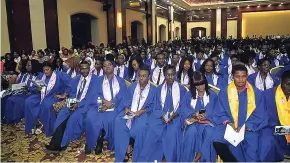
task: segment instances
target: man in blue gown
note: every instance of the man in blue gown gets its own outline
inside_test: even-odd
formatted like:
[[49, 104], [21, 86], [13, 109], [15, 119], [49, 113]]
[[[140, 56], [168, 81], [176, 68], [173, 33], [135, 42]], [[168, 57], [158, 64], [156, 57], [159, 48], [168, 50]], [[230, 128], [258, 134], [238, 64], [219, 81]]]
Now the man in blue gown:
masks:
[[155, 104], [155, 108], [152, 114], [149, 119], [148, 126], [145, 137], [144, 141], [144, 145], [140, 155], [137, 161], [147, 162], [156, 160], [161, 161], [164, 159], [169, 162], [179, 161], [180, 157], [181, 147], [182, 124], [181, 116], [179, 116], [180, 110], [180, 103], [182, 102], [183, 98], [186, 93], [186, 89], [175, 81], [176, 77], [176, 71], [174, 66], [170, 65], [164, 67], [165, 82], [157, 88]]
[[97, 81], [97, 77], [90, 72], [89, 63], [86, 61], [82, 61], [79, 66], [81, 74], [76, 77], [70, 82], [68, 90], [68, 99], [77, 99], [77, 103], [74, 103], [69, 106], [62, 108], [57, 117], [56, 121], [54, 125], [54, 131], [53, 136], [50, 142], [46, 147], [48, 153], [52, 153], [60, 151], [72, 141], [80, 137], [84, 131], [84, 120], [89, 107], [97, 107], [97, 95], [95, 91], [97, 85], [98, 85]]
[[[247, 68], [243, 65], [234, 65], [233, 68], [233, 77], [234, 81], [230, 83], [228, 87], [220, 92], [216, 108], [213, 115], [213, 120], [216, 125], [214, 133], [213, 144], [216, 151], [223, 161], [228, 162], [233, 162], [240, 161], [244, 162], [248, 161], [253, 162], [259, 161], [258, 152], [258, 144], [259, 132], [263, 127], [267, 125], [267, 116], [263, 96], [261, 92], [250, 84], [247, 80]], [[244, 140], [239, 144], [235, 147], [226, 140], [224, 138], [226, 127], [232, 127], [235, 131], [239, 131], [245, 123], [245, 127]]]
[[[146, 129], [148, 121], [148, 118], [154, 108], [155, 101], [156, 87], [149, 83], [150, 70], [146, 67], [141, 67], [138, 74], [139, 78], [138, 77], [139, 81], [134, 83], [128, 88], [128, 92], [127, 96], [123, 99], [123, 110], [117, 117], [115, 121], [115, 134], [114, 138], [115, 146], [115, 162], [122, 162], [123, 160], [128, 161], [130, 153], [133, 151], [133, 162], [137, 160], [143, 146], [143, 142], [145, 137]], [[130, 119], [124, 119], [124, 116], [131, 113], [135, 114], [134, 118]], [[129, 144], [128, 152], [126, 152]]]

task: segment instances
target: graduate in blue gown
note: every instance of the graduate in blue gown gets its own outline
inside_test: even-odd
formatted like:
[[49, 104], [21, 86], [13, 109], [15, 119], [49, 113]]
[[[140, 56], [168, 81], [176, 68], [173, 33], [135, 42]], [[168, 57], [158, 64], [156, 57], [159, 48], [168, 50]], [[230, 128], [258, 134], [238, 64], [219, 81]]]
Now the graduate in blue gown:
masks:
[[42, 73], [39, 73], [41, 69], [41, 66], [38, 61], [34, 60], [29, 60], [26, 65], [26, 68], [27, 72], [24, 77], [23, 80], [25, 83], [27, 91], [27, 93], [23, 93], [16, 95], [11, 96], [7, 99], [6, 103], [5, 120], [7, 124], [16, 123], [20, 122], [20, 121], [24, 116], [25, 106], [24, 108], [25, 100], [32, 94], [33, 94], [37, 93], [36, 89], [31, 80], [35, 80], [36, 79], [40, 80]]
[[289, 60], [285, 45], [281, 45], [279, 49], [280, 53], [277, 57], [277, 58], [279, 61], [280, 65], [286, 65], [290, 64], [290, 60]]
[[135, 55], [137, 56], [132, 57], [129, 62], [128, 70], [129, 78], [129, 82], [133, 82], [132, 83], [138, 80], [138, 73], [139, 69], [144, 63], [143, 64], [142, 59], [139, 55]]
[[179, 71], [177, 71], [177, 81], [184, 86], [188, 88], [189, 88], [190, 82], [190, 76], [192, 76], [193, 71], [192, 66], [192, 64], [193, 66], [192, 61], [193, 63], [192, 58], [188, 57], [184, 57], [181, 61], [179, 67]]
[[164, 76], [163, 69], [165, 65], [165, 56], [163, 52], [162, 54], [161, 50], [157, 55], [156, 57], [157, 59], [157, 65], [153, 70], [152, 68], [150, 75], [151, 73], [150, 81], [151, 81], [158, 86], [162, 84], [163, 83], [165, 78]]
[[116, 116], [121, 112], [122, 108], [121, 106], [123, 98], [127, 93], [127, 89], [126, 85], [125, 80], [115, 75], [114, 74], [113, 60], [105, 60], [103, 64], [104, 75], [98, 78], [98, 86], [96, 90], [98, 98], [101, 102], [98, 107], [92, 107], [88, 110], [87, 117], [85, 121], [86, 143], [86, 149], [85, 153], [87, 154], [91, 153], [91, 150], [95, 149], [95, 154], [102, 154], [103, 142], [104, 139], [108, 141], [108, 149], [113, 150], [114, 148], [114, 124]]
[[[21, 60], [18, 65], [18, 69], [20, 70], [20, 74], [17, 75], [17, 77], [13, 75], [11, 76], [13, 77], [10, 77], [9, 85], [11, 84], [15, 84], [24, 83], [29, 77], [29, 75], [25, 72], [27, 72], [26, 68], [27, 60]], [[5, 111], [9, 109], [9, 108], [6, 107], [7, 101], [7, 99], [14, 93], [11, 90], [11, 89], [5, 91], [8, 91], [7, 95], [3, 97], [1, 97], [1, 119], [5, 119], [4, 118], [6, 114]], [[8, 120], [9, 121], [12, 119]], [[15, 79], [16, 77], [16, 81]], [[10, 114], [9, 112], [8, 114]]]
[[180, 105], [186, 92], [186, 89], [175, 81], [176, 75], [175, 67], [171, 65], [167, 65], [164, 69], [165, 78], [165, 82], [157, 88], [155, 107], [152, 114], [149, 119], [148, 126], [145, 137], [144, 142], [143, 148], [139, 156], [138, 161], [145, 162], [150, 162], [156, 160], [159, 162], [164, 159], [169, 162], [179, 161], [180, 157], [182, 136], [182, 125], [183, 123], [180, 115]]
[[97, 94], [95, 91], [98, 84], [97, 81], [97, 76], [93, 75], [90, 71], [90, 67], [88, 61], [83, 61], [79, 64], [81, 75], [76, 76], [70, 83], [67, 92], [68, 93], [67, 98], [70, 99], [77, 99], [77, 103], [73, 103], [72, 105], [63, 107], [58, 114], [57, 118], [54, 125], [54, 132], [50, 141], [49, 145], [46, 145], [46, 151], [49, 153], [56, 153], [60, 151], [70, 143], [78, 138], [83, 134], [84, 130], [84, 120], [87, 115], [87, 112], [90, 107], [97, 107]]
[[277, 74], [275, 74], [276, 77], [281, 78], [282, 74], [287, 71], [290, 70], [290, 65], [288, 65], [284, 66]]
[[[25, 132], [28, 134], [36, 132], [36, 134], [41, 133], [42, 126], [47, 137], [49, 137], [53, 133], [54, 125], [56, 118], [56, 114], [54, 110], [52, 105], [60, 100], [57, 95], [63, 95], [71, 79], [66, 73], [53, 71], [53, 65], [48, 62], [43, 62], [43, 75], [40, 80], [45, 83], [45, 86], [37, 86], [38, 93], [30, 96], [25, 100]], [[41, 123], [40, 128], [34, 129], [36, 127], [38, 118], [39, 118]]]
[[96, 57], [95, 60], [95, 65], [93, 71], [92, 69], [92, 74], [96, 75], [98, 77], [103, 75], [103, 68], [102, 70], [103, 66], [104, 58], [100, 57]]
[[[214, 110], [213, 116], [213, 120], [216, 126], [213, 134], [214, 136], [212, 140], [215, 149], [217, 153], [224, 162], [234, 162], [238, 161], [247, 162], [254, 162], [259, 161], [258, 150], [258, 145], [259, 133], [261, 129], [267, 125], [268, 118], [266, 112], [264, 100], [262, 93], [248, 82], [247, 81], [247, 70], [245, 66], [241, 65], [235, 65], [233, 68], [233, 77], [234, 81], [225, 89], [222, 89], [219, 93], [217, 104]], [[245, 136], [243, 141], [235, 147], [231, 144], [224, 138], [225, 132], [227, 125], [228, 125], [238, 132], [245, 123]], [[238, 98], [238, 100], [234, 99]]]
[[210, 84], [214, 86], [219, 88], [223, 87], [223, 80], [224, 80], [220, 74], [219, 73], [218, 74], [216, 70], [214, 61], [211, 59], [209, 58], [205, 60], [202, 65], [200, 69], [200, 73], [201, 71], [206, 77], [208, 84]]
[[63, 63], [62, 59], [58, 57], [59, 58], [56, 58], [53, 62], [53, 63], [55, 67], [55, 71], [66, 72], [67, 72], [67, 67], [63, 65]]
[[129, 68], [125, 66], [125, 56], [122, 54], [118, 54], [116, 57], [116, 65], [114, 69], [114, 74], [119, 77], [124, 79], [127, 80], [129, 79], [128, 69]]
[[197, 161], [206, 162], [215, 162], [216, 156], [215, 151], [211, 143], [212, 135], [214, 131], [214, 126], [212, 120], [212, 115], [215, 107], [217, 96], [215, 92], [209, 90], [209, 86], [205, 77], [201, 72], [193, 72], [193, 79], [191, 84], [190, 91], [185, 94], [184, 100], [181, 107], [182, 112], [182, 116], [184, 120], [185, 130], [184, 128], [181, 156], [180, 162], [199, 162]]
[[[277, 91], [278, 88], [273, 88], [265, 91], [264, 90], [266, 106], [268, 114], [269, 120], [268, 125], [264, 128], [262, 130], [259, 141], [259, 152], [260, 160], [264, 162], [274, 162], [283, 161], [284, 159], [284, 155], [289, 158], [290, 156], [290, 142], [287, 143], [287, 140], [286, 140], [284, 135], [274, 135], [275, 131], [275, 126], [281, 126], [282, 124], [280, 123], [279, 114], [278, 114], [276, 101]], [[286, 97], [288, 96], [289, 98], [290, 90], [289, 84], [290, 82], [290, 71], [287, 71], [283, 73], [281, 81], [281, 85], [279, 85]], [[289, 118], [289, 116], [285, 115], [285, 117]], [[286, 102], [285, 105], [287, 105]]]
[[[138, 74], [139, 80], [131, 85], [128, 89], [128, 93], [122, 102], [122, 111], [118, 115], [115, 121], [114, 141], [115, 147], [115, 162], [129, 161], [130, 154], [134, 153], [133, 154], [133, 162], [137, 161], [143, 147], [143, 142], [145, 138], [146, 129], [149, 117], [154, 109], [155, 101], [156, 87], [149, 83], [150, 70], [146, 67], [141, 67]], [[135, 113], [135, 117], [132, 119], [124, 119], [124, 116], [132, 112]]]
[[279, 79], [273, 75], [270, 74], [270, 70], [271, 66], [270, 63], [271, 63], [269, 59], [265, 58], [258, 61], [258, 65], [259, 71], [253, 74], [249, 75], [248, 80], [249, 82], [257, 88], [262, 91], [264, 91], [268, 89], [270, 89], [279, 85]]

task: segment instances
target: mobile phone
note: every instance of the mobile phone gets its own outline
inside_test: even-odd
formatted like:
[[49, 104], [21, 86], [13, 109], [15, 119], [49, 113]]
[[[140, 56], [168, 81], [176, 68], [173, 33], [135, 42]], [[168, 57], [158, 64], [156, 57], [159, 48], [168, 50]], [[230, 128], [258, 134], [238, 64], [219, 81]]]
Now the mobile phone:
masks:
[[199, 109], [199, 114], [203, 114], [207, 111], [205, 109], [201, 109], [200, 111]]

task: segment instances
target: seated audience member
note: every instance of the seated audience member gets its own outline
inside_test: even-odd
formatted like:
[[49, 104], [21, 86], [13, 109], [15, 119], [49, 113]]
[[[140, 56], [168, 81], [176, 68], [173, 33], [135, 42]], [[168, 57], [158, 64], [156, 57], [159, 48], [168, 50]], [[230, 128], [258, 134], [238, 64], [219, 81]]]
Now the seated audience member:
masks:
[[95, 60], [95, 67], [93, 71], [91, 72], [98, 77], [103, 75], [103, 68], [102, 70], [103, 66], [104, 59], [101, 57], [96, 57]]
[[25, 100], [32, 94], [36, 94], [37, 92], [35, 87], [32, 81], [36, 80], [40, 80], [42, 73], [40, 73], [41, 69], [41, 66], [38, 61], [34, 60], [29, 60], [26, 65], [26, 72], [24, 75], [23, 79], [20, 83], [24, 82], [26, 86], [25, 86], [26, 91], [20, 92], [16, 95], [11, 96], [7, 99], [6, 103], [5, 120], [7, 124], [16, 123], [20, 122], [20, 121], [24, 116], [25, 106], [24, 108]]
[[80, 137], [83, 133], [84, 129], [84, 120], [87, 115], [87, 112], [90, 107], [97, 107], [97, 94], [95, 91], [98, 85], [97, 80], [97, 76], [90, 73], [90, 67], [88, 62], [82, 61], [79, 65], [81, 75], [77, 76], [76, 78], [72, 79], [70, 83], [67, 91], [69, 99], [76, 99], [78, 103], [74, 103], [69, 106], [64, 106], [60, 111], [55, 122], [54, 126], [54, 130], [51, 141], [50, 141], [49, 145], [46, 145], [46, 151], [49, 153], [57, 153], [62, 150], [71, 142], [75, 140]]
[[209, 90], [206, 78], [201, 72], [194, 72], [192, 82], [190, 85], [190, 91], [185, 94], [184, 100], [181, 107], [182, 109], [182, 115], [186, 126], [184, 130], [184, 135], [182, 144], [181, 159], [180, 161], [185, 162], [196, 162], [200, 161], [205, 162], [215, 162], [216, 156], [215, 152], [211, 144], [211, 140], [214, 129], [212, 118], [217, 98], [217, 96], [215, 92]]
[[275, 135], [275, 126], [290, 126], [290, 104], [289, 100], [290, 90], [290, 70], [283, 72], [281, 79], [281, 84], [276, 88], [272, 88], [264, 91], [265, 97], [265, 101], [268, 114], [268, 123], [267, 127], [263, 128], [260, 136], [259, 145], [260, 143], [259, 149], [260, 161], [267, 162], [276, 162], [284, 160], [284, 154], [288, 158], [290, 158], [290, 135]]
[[[138, 72], [139, 80], [131, 85], [128, 89], [128, 93], [122, 102], [123, 103], [122, 107], [123, 111], [118, 115], [115, 121], [114, 142], [115, 140], [115, 162], [120, 162], [125, 161], [127, 162], [131, 156], [130, 156], [133, 152], [133, 162], [137, 160], [140, 153], [143, 147], [143, 143], [146, 131], [148, 120], [154, 108], [155, 102], [156, 87], [149, 83], [150, 72], [149, 68], [145, 67], [140, 67]], [[128, 115], [133, 112], [135, 114], [134, 118], [130, 119], [124, 119], [124, 115]]]
[[187, 87], [188, 88], [189, 88], [190, 80], [190, 76], [192, 76], [193, 71], [192, 67], [193, 63], [192, 65], [192, 59], [188, 57], [184, 58], [183, 58], [180, 63], [179, 70], [177, 73], [177, 81], [181, 84]]
[[[25, 132], [28, 134], [32, 134], [36, 133], [37, 134], [41, 133], [43, 128], [47, 137], [51, 136], [53, 132], [53, 128], [56, 118], [56, 113], [53, 109], [53, 104], [59, 101], [64, 94], [70, 80], [71, 80], [67, 74], [59, 72], [54, 71], [52, 64], [48, 62], [43, 62], [43, 75], [41, 78], [41, 82], [36, 87], [38, 93], [30, 96], [25, 100]], [[38, 118], [41, 120], [38, 122]]]
[[[212, 140], [215, 149], [217, 153], [224, 162], [234, 162], [238, 161], [247, 162], [254, 162], [259, 161], [258, 151], [258, 147], [259, 133], [262, 128], [267, 125], [267, 116], [263, 96], [261, 92], [253, 86], [247, 81], [247, 67], [240, 65], [235, 65], [233, 68], [233, 77], [234, 81], [229, 84], [226, 89], [222, 89], [219, 93], [217, 104], [214, 110], [213, 116], [213, 120], [216, 125], [215, 130], [213, 134], [214, 136]], [[224, 137], [226, 128], [231, 126], [234, 130], [239, 131], [244, 124], [245, 126], [244, 140], [236, 147], [228, 142]]]
[[125, 65], [125, 56], [122, 54], [118, 54], [116, 57], [116, 65], [114, 69], [114, 74], [126, 80], [128, 80], [128, 69]]
[[156, 57], [157, 59], [157, 66], [153, 69], [151, 71], [151, 81], [158, 86], [162, 84], [163, 84], [164, 79], [165, 79], [163, 71], [162, 71], [165, 65], [165, 57], [164, 53], [160, 52], [161, 53], [158, 53]]
[[113, 151], [114, 147], [114, 124], [116, 116], [121, 112], [121, 103], [127, 91], [127, 86], [126, 88], [125, 80], [115, 75], [114, 74], [114, 70], [113, 61], [106, 59], [103, 64], [104, 75], [98, 78], [98, 86], [96, 90], [98, 98], [101, 101], [98, 107], [91, 107], [87, 113], [87, 117], [85, 122], [86, 142], [85, 153], [90, 155], [91, 150], [95, 149], [95, 154], [99, 155], [102, 153], [103, 145], [103, 141], [105, 138], [108, 142], [108, 149]]
[[258, 61], [258, 67], [259, 71], [253, 74], [249, 75], [248, 80], [251, 84], [257, 88], [262, 91], [266, 91], [264, 90], [270, 89], [279, 85], [279, 79], [273, 75], [270, 74], [270, 70], [271, 64], [270, 60], [266, 58], [265, 58]]
[[136, 81], [138, 81], [138, 76], [139, 78], [138, 74], [140, 67], [144, 66], [143, 65], [142, 58], [140, 56], [136, 55], [136, 56], [130, 59], [128, 69], [129, 79], [131, 83], [132, 81], [132, 83]]
[[200, 71], [202, 73], [205, 75], [207, 80], [208, 84], [210, 84], [216, 87], [221, 88], [223, 83], [223, 79], [221, 75], [218, 73], [217, 73], [214, 61], [213, 60], [209, 58], [210, 59], [206, 59], [201, 66]]
[[[139, 156], [138, 161], [147, 162], [156, 160], [159, 162], [163, 160], [170, 162], [180, 161], [181, 144], [182, 140], [182, 132], [181, 128], [183, 124], [181, 121], [180, 110], [180, 106], [184, 96], [186, 92], [186, 89], [176, 81], [176, 72], [175, 67], [171, 65], [168, 65], [164, 67], [165, 82], [158, 87], [156, 91], [155, 109], [150, 117], [150, 120], [149, 120], [145, 138], [143, 148]], [[158, 56], [161, 57], [160, 53]]]

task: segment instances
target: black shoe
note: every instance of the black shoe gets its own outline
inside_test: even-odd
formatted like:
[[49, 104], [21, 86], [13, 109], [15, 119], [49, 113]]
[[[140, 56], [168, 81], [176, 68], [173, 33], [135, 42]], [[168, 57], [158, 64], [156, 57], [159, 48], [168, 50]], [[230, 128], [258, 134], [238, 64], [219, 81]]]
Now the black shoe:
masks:
[[97, 145], [95, 149], [95, 153], [96, 155], [100, 155], [102, 153], [103, 145], [103, 138], [101, 137], [100, 136], [97, 142]]
[[56, 154], [60, 153], [61, 149], [57, 148], [54, 147], [49, 145], [45, 145], [45, 149], [46, 147], [45, 151], [46, 153], [51, 154]]
[[91, 150], [86, 143], [85, 148], [85, 154], [87, 155], [91, 154]]

